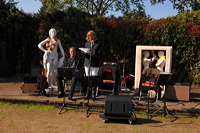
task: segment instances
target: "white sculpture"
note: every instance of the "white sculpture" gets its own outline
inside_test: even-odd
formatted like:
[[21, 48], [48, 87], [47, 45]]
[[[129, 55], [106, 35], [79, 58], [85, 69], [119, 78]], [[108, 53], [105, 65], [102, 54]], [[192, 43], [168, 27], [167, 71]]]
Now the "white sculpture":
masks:
[[[51, 93], [52, 91], [53, 85], [55, 85], [57, 71], [57, 67], [63, 66], [62, 65], [65, 58], [64, 53], [64, 51], [60, 42], [61, 41], [56, 38], [57, 31], [53, 28], [52, 27], [49, 31], [49, 37], [38, 44], [39, 49], [40, 49], [44, 52], [43, 59], [43, 66], [46, 71], [47, 81], [49, 85], [48, 89], [46, 89], [46, 93], [47, 92]], [[63, 55], [62, 58], [61, 57], [58, 62], [58, 53], [57, 50], [58, 46], [60, 50], [62, 55]], [[44, 46], [46, 43], [46, 49], [43, 48], [43, 44]]]
[[163, 71], [163, 69], [165, 65], [166, 60], [164, 54], [164, 52], [163, 51], [159, 51], [158, 54], [159, 58], [156, 63], [155, 66], [156, 64], [157, 69], [160, 69], [158, 70]]
[[148, 51], [144, 51], [143, 54], [143, 63], [144, 69], [149, 68], [151, 63], [156, 59], [156, 54], [155, 56], [154, 51], [152, 51], [153, 57], [154, 58], [149, 59], [148, 57], [150, 56], [150, 52]]

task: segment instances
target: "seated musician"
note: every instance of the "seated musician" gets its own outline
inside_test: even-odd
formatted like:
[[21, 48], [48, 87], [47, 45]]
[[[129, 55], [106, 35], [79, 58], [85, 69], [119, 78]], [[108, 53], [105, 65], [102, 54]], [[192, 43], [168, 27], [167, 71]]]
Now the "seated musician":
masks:
[[[74, 56], [76, 56], [76, 51], [75, 47], [70, 47], [69, 50], [69, 58], [66, 58], [63, 64], [64, 67], [71, 68], [82, 68], [82, 64], [81, 60]], [[77, 77], [72, 77], [72, 81], [71, 86], [69, 92], [68, 99], [71, 100], [72, 100], [73, 95], [75, 90], [76, 84], [79, 78]], [[58, 77], [57, 75], [58, 87], [59, 92], [60, 90], [60, 95], [59, 93], [58, 98], [60, 98], [64, 96], [65, 95], [64, 88], [62, 82], [62, 81], [64, 77]]]

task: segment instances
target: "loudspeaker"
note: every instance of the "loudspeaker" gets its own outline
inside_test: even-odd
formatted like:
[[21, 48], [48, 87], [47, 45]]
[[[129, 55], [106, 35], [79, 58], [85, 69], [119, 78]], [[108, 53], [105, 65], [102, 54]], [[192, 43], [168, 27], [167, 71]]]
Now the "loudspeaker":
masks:
[[190, 84], [184, 83], [176, 83], [176, 84], [172, 86], [168, 86], [167, 89], [166, 99], [169, 100], [171, 100], [180, 101], [178, 100], [183, 101], [190, 101], [190, 92], [191, 88]]
[[127, 117], [131, 117], [132, 113], [132, 96], [122, 95], [116, 95], [112, 96], [106, 96], [105, 101], [105, 116], [112, 116]]

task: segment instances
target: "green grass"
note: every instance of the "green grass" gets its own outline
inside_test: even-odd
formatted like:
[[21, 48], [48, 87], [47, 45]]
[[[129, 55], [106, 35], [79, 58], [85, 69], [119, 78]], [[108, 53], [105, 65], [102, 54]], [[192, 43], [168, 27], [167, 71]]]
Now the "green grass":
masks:
[[19, 104], [13, 104], [4, 102], [0, 102], [0, 107], [4, 107], [13, 108], [18, 108], [19, 106]]
[[[52, 110], [56, 108], [58, 108], [58, 106], [52, 105], [48, 105], [34, 104], [30, 104], [16, 103], [16, 104], [8, 102], [0, 102], [0, 109], [1, 107], [12, 108], [21, 108], [29, 110], [38, 110], [44, 112], [48, 112], [46, 111]], [[138, 118], [140, 117], [141, 118], [146, 118], [147, 116], [147, 114], [145, 113], [135, 113]], [[165, 117], [164, 118], [162, 113], [160, 114], [156, 114], [158, 115], [153, 116], [153, 118], [156, 117], [160, 119], [161, 120], [167, 119]], [[74, 111], [78, 109], [76, 108], [70, 107], [67, 107], [68, 112], [69, 111]], [[188, 124], [192, 122], [191, 121], [186, 119], [185, 119], [184, 123]], [[174, 115], [174, 117], [179, 118], [183, 117], [184, 116], [178, 115]], [[200, 121], [200, 117], [198, 116], [196, 116], [196, 120]], [[92, 111], [98, 112], [98, 109], [92, 109]], [[85, 108], [78, 108], [80, 110], [85, 110]], [[1, 113], [2, 113], [1, 109], [0, 112]], [[3, 117], [2, 115], [1, 117]], [[113, 126], [115, 126], [114, 124]]]
[[27, 104], [16, 104], [4, 102], [0, 102], [0, 107], [15, 108], [21, 108], [31, 110], [39, 110], [43, 112], [55, 109], [56, 107], [55, 106], [47, 105], [43, 106], [45, 105], [35, 104], [36, 105]]

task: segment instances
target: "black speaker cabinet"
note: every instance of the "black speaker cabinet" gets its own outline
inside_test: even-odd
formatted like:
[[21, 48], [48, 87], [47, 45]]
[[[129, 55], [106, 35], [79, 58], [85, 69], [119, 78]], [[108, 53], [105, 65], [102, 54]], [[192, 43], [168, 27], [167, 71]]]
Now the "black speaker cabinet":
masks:
[[106, 99], [105, 104], [105, 116], [111, 116], [126, 117], [131, 117], [132, 113], [132, 96], [124, 95], [116, 95], [112, 96], [106, 96], [105, 101]]

